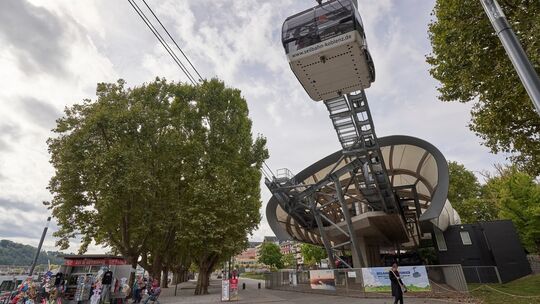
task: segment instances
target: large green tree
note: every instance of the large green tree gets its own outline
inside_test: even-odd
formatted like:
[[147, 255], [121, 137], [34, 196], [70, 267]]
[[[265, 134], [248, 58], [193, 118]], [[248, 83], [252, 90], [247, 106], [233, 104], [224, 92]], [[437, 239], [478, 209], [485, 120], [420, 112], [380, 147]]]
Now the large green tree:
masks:
[[183, 106], [174, 98], [181, 91], [190, 91], [194, 88], [178, 84], [170, 84], [160, 78], [151, 83], [131, 89], [125, 88], [125, 82], [121, 80], [113, 84], [98, 83], [96, 101], [88, 100], [65, 109], [65, 116], [57, 120], [57, 127], [53, 130], [56, 135], [48, 140], [51, 161], [56, 171], [50, 182], [49, 188], [53, 195], [51, 209], [61, 228], [56, 232], [61, 248], [68, 247], [70, 239], [78, 235], [82, 236], [81, 252], [85, 251], [90, 241], [111, 247], [124, 256], [135, 266], [142, 250], [151, 242], [160, 237], [179, 209], [183, 189], [190, 172], [188, 158], [193, 156], [185, 126], [184, 113], [176, 109]]
[[191, 107], [190, 113], [197, 119], [191, 129], [194, 145], [193, 149], [198, 155], [193, 171], [194, 178], [188, 190], [188, 199], [180, 212], [179, 225], [183, 228], [179, 239], [189, 245], [191, 255], [199, 267], [199, 274], [195, 294], [208, 294], [209, 277], [215, 266], [220, 262], [238, 254], [247, 246], [247, 235], [259, 225], [261, 201], [260, 194], [261, 165], [268, 155], [265, 145], [266, 140], [261, 137], [253, 138], [251, 131], [252, 123], [248, 116], [249, 113], [246, 100], [242, 97], [239, 90], [225, 87], [223, 83], [217, 80], [211, 80], [196, 87], [195, 95], [185, 102]]
[[304, 243], [300, 246], [301, 250], [301, 253], [304, 260], [304, 265], [309, 266], [307, 267], [312, 267], [320, 263], [321, 260], [327, 257], [326, 251], [322, 247], [306, 243]]
[[454, 207], [460, 204], [465, 200], [479, 197], [481, 192], [481, 186], [477, 178], [472, 171], [466, 169], [464, 165], [453, 161], [448, 161], [449, 175], [449, 182], [448, 199]]
[[493, 220], [498, 218], [498, 209], [496, 200], [490, 199], [483, 196], [483, 189], [473, 172], [465, 168], [465, 166], [453, 161], [448, 162], [450, 180], [449, 185], [448, 198], [454, 208], [458, 213], [463, 223], [472, 223], [480, 221], [486, 221]]
[[295, 256], [293, 253], [283, 254], [281, 261], [282, 259], [282, 264], [284, 268], [295, 269], [297, 264], [297, 261]]
[[96, 101], [87, 100], [66, 109], [65, 116], [59, 119], [54, 136], [48, 142], [55, 173], [49, 186], [53, 196], [51, 208], [61, 228], [56, 234], [62, 247], [66, 249], [71, 238], [82, 235], [82, 252], [91, 241], [107, 246], [127, 257], [134, 267], [142, 254], [141, 263], [157, 277], [164, 270], [175, 269], [180, 272], [193, 260], [199, 265], [199, 279], [195, 293], [207, 293], [209, 275], [216, 263], [234, 255], [245, 247], [247, 235], [259, 224], [260, 192], [259, 185], [261, 164], [268, 155], [263, 137], [253, 139], [246, 101], [241, 96], [238, 90], [228, 88], [221, 82], [215, 79], [196, 86], [168, 82], [158, 78], [153, 82], [134, 88], [126, 88], [123, 81], [113, 84], [98, 84]]
[[258, 262], [269, 266], [275, 268], [279, 269], [283, 268], [283, 254], [281, 253], [280, 246], [272, 242], [263, 242], [259, 250], [259, 255]]
[[499, 166], [497, 174], [489, 178], [484, 188], [484, 196], [489, 200], [496, 201], [499, 209], [499, 217], [503, 219], [510, 219], [515, 225], [524, 246], [531, 252], [540, 252], [540, 185], [533, 177], [526, 173], [520, 171], [514, 166], [503, 167]]
[[[444, 101], [473, 102], [472, 117], [469, 127], [483, 139], [485, 145], [495, 152], [507, 152], [514, 153], [513, 160], [534, 176], [540, 174], [540, 119], [535, 111], [532, 104], [490, 23], [482, 8], [479, 0], [437, 0], [433, 13], [434, 18], [429, 27], [429, 35], [433, 51], [427, 58], [432, 76], [440, 81], [440, 99]], [[536, 70], [540, 73], [540, 2], [525, 0], [498, 0]]]

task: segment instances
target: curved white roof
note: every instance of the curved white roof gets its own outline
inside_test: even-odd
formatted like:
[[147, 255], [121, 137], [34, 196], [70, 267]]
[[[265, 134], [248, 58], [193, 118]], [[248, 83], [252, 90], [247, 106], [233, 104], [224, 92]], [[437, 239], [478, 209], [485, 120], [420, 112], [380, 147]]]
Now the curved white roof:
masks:
[[[448, 182], [448, 169], [446, 160], [440, 152], [432, 145], [417, 138], [406, 136], [390, 136], [379, 139], [382, 154], [392, 186], [400, 196], [410, 196], [414, 190], [417, 192], [421, 210], [420, 221], [430, 221], [444, 231], [448, 225], [458, 223], [459, 218], [447, 200]], [[267, 218], [273, 230], [280, 239], [293, 238], [305, 242], [318, 244], [322, 243], [317, 229], [308, 229], [299, 225], [278, 203], [276, 199], [272, 197], [267, 206]], [[337, 151], [310, 166], [295, 176], [296, 183], [302, 182], [306, 184], [313, 184], [325, 178], [329, 173], [338, 169], [351, 160], [343, 157], [341, 151]], [[356, 217], [372, 211], [363, 196], [350, 181], [350, 174], [340, 176], [341, 185], [351, 184], [346, 188], [345, 199]], [[336, 197], [333, 183], [329, 183], [316, 194], [316, 200], [321, 206]], [[335, 222], [342, 221], [341, 211], [337, 208], [325, 209], [325, 215]], [[414, 202], [408, 202], [405, 204], [414, 204]]]

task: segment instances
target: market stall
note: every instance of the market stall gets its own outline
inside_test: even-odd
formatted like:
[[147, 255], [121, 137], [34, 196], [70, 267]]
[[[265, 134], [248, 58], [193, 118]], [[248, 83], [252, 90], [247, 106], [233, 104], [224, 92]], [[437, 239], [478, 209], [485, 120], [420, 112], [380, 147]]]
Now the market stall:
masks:
[[73, 304], [74, 303], [87, 303], [91, 304], [106, 303], [126, 303], [126, 297], [130, 294], [128, 282], [131, 272], [134, 271], [124, 258], [112, 255], [64, 255], [64, 264], [60, 269], [55, 279], [63, 286], [63, 303]]

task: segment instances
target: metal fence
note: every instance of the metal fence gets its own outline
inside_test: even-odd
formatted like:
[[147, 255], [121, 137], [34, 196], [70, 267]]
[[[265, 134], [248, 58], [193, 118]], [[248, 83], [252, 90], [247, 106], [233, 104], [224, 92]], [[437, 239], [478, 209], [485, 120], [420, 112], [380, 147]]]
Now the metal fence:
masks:
[[500, 275], [497, 266], [462, 266], [465, 277], [467, 283], [482, 283], [480, 284], [489, 283], [502, 283]]
[[540, 256], [538, 255], [529, 255], [528, 254], [527, 259], [529, 263], [533, 274], [540, 274]]
[[[340, 295], [356, 297], [390, 297], [390, 292], [370, 292], [365, 290], [363, 279], [363, 269], [333, 269], [334, 275], [335, 290], [330, 290], [312, 289], [310, 282], [310, 271], [303, 271], [285, 270], [265, 274], [265, 288], [292, 291]], [[414, 292], [409, 292], [407, 296], [424, 297], [439, 297], [468, 295], [467, 283], [461, 265], [430, 265], [426, 267], [431, 289], [430, 291]]]

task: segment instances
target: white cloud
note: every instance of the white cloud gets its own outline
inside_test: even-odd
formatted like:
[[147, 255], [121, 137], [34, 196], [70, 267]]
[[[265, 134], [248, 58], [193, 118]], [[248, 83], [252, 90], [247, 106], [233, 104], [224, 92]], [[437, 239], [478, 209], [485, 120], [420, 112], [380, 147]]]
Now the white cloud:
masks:
[[[21, 110], [20, 98], [29, 97], [44, 102], [57, 111], [84, 98], [94, 98], [95, 83], [125, 78], [130, 86], [151, 80], [158, 75], [173, 80], [187, 81], [185, 77], [126, 1], [61, 1], [31, 0], [32, 4], [49, 11], [63, 26], [63, 34], [58, 36], [64, 47], [62, 62], [66, 74], [36, 73], [30, 75], [17, 64], [19, 51], [4, 40], [0, 54], [0, 79], [4, 87], [0, 92], [0, 129], [12, 130], [0, 135], [0, 197], [39, 204], [51, 196], [45, 188], [53, 171], [49, 164], [45, 141], [51, 132]], [[219, 77], [229, 85], [239, 88], [248, 101], [255, 134], [261, 133], [267, 137], [271, 157], [268, 162], [272, 168], [287, 167], [296, 172], [340, 148], [324, 105], [310, 100], [290, 70], [280, 42], [281, 25], [285, 18], [314, 4], [309, 1], [196, 0], [186, 1], [165, 0], [148, 2], [204, 77]], [[491, 155], [467, 128], [470, 107], [466, 105], [437, 102], [436, 82], [430, 78], [424, 55], [430, 52], [426, 31], [434, 1], [417, 0], [405, 3], [387, 0], [360, 0], [359, 5], [377, 72], [377, 80], [367, 92], [372, 109], [378, 135], [407, 134], [425, 139], [433, 143], [450, 159], [462, 162], [473, 170], [490, 169], [491, 163], [501, 161], [503, 157]], [[30, 213], [24, 215], [12, 210], [0, 210], [12, 218], [21, 218], [38, 228], [44, 220], [44, 214]], [[272, 232], [263, 216], [260, 227], [252, 237], [259, 240]], [[271, 193], [262, 185], [263, 211]], [[36, 239], [26, 237], [25, 242]], [[54, 242], [47, 240], [48, 247]]]

